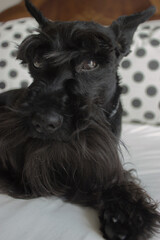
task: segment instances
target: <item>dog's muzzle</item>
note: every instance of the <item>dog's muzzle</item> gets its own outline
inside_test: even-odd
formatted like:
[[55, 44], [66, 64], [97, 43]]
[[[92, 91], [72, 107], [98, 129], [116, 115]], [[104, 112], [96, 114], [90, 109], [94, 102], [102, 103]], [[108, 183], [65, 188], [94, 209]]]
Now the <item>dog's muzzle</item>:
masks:
[[63, 122], [63, 117], [57, 113], [53, 112], [51, 113], [43, 114], [39, 113], [35, 113], [32, 117], [32, 124], [36, 132], [43, 134], [44, 133], [51, 134], [55, 132], [56, 130], [60, 128]]

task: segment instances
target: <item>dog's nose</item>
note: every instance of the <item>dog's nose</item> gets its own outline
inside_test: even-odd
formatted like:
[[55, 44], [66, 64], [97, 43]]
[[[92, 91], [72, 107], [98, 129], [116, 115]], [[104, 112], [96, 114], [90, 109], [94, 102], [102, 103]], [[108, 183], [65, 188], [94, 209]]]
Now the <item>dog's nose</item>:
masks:
[[48, 114], [44, 115], [44, 114], [37, 113], [33, 115], [32, 119], [32, 123], [36, 131], [40, 133], [52, 133], [56, 130], [61, 126], [63, 121], [63, 117], [60, 115], [56, 113]]

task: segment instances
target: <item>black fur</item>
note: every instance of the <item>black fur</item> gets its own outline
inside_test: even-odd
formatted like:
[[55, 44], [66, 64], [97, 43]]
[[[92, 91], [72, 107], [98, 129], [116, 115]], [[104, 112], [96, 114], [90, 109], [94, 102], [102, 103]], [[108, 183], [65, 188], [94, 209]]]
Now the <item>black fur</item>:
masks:
[[95, 208], [99, 213], [101, 228], [104, 238], [111, 240], [146, 240], [156, 232], [159, 226], [160, 216], [157, 210], [157, 205], [140, 186], [136, 178], [132, 176], [131, 171], [125, 171], [120, 160], [120, 149], [119, 145], [120, 139], [122, 107], [119, 99], [121, 91], [117, 70], [120, 60], [129, 53], [130, 46], [134, 32], [139, 24], [145, 21], [154, 14], [155, 8], [151, 7], [143, 12], [129, 16], [123, 16], [113, 22], [111, 26], [105, 27], [93, 22], [53, 22], [46, 19], [30, 2], [25, 0], [27, 8], [39, 23], [40, 27], [35, 34], [30, 35], [20, 44], [17, 58], [27, 64], [34, 81], [28, 88], [9, 91], [0, 95], [0, 162], [1, 166], [0, 173], [0, 191], [16, 198], [31, 198], [54, 195], [74, 203]]

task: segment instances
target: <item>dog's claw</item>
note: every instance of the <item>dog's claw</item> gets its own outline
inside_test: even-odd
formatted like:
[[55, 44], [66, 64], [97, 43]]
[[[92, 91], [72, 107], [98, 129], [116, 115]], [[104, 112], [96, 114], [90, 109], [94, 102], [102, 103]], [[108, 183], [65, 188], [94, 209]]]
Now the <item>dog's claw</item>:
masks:
[[112, 219], [113, 223], [117, 223], [118, 222], [118, 218], [114, 217], [112, 217]]
[[126, 239], [126, 235], [122, 235], [124, 234], [120, 235], [122, 234], [118, 235], [118, 238], [121, 240], [125, 240]]

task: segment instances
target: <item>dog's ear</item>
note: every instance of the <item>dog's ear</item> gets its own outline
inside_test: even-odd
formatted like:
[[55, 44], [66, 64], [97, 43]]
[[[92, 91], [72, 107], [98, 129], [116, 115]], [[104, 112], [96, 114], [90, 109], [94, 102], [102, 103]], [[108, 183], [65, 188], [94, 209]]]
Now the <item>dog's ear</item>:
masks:
[[45, 27], [48, 23], [49, 21], [48, 19], [44, 17], [40, 11], [28, 0], [25, 0], [25, 5], [30, 14], [34, 17], [39, 24], [41, 28]]
[[31, 61], [33, 61], [33, 60], [35, 53], [36, 49], [38, 49], [41, 45], [42, 44], [39, 35], [31, 34], [33, 35], [31, 35], [24, 39], [22, 43], [19, 45], [17, 55], [17, 59], [21, 60], [23, 64], [27, 63]]
[[44, 33], [43, 28], [48, 25], [49, 21], [48, 19], [44, 17], [41, 13], [29, 0], [25, 0], [25, 3], [26, 7], [30, 13], [36, 20], [39, 23], [40, 29], [37, 31], [41, 34], [33, 34], [25, 38], [18, 48], [17, 59], [21, 60], [23, 64], [24, 63], [31, 63], [38, 60], [39, 57], [43, 55], [43, 52], [45, 52], [47, 48], [50, 48], [50, 42], [51, 40], [48, 35]]
[[49, 38], [47, 38], [47, 35], [43, 34], [43, 32], [40, 34], [33, 34], [24, 39], [23, 41], [19, 46], [17, 54], [17, 59], [21, 60], [23, 64], [26, 63], [31, 63], [29, 64], [39, 61], [41, 62], [43, 54], [49, 50], [51, 46], [51, 43]]
[[130, 51], [130, 47], [134, 33], [138, 26], [140, 24], [146, 21], [147, 20], [155, 13], [156, 9], [154, 6], [152, 6], [147, 9], [139, 13], [128, 16], [122, 16], [120, 17], [115, 21], [110, 26], [114, 34], [116, 42], [116, 46], [117, 56], [121, 58], [124, 56], [126, 56]]

